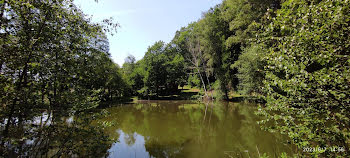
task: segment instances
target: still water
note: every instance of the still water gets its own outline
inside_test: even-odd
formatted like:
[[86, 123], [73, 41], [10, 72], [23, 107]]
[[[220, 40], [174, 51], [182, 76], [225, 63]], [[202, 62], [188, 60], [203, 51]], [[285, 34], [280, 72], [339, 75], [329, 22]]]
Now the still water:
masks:
[[291, 153], [291, 146], [283, 143], [287, 140], [283, 136], [271, 133], [261, 130], [257, 122], [260, 118], [254, 114], [257, 108], [257, 104], [220, 102], [206, 104], [188, 101], [139, 101], [134, 103], [117, 106], [105, 109], [110, 113], [105, 117], [100, 119], [99, 122], [108, 122], [109, 125], [104, 130], [110, 138], [115, 140], [108, 150], [110, 158], [117, 158], [134, 157], [138, 158], [157, 157], [177, 157], [200, 158], [229, 157], [257, 157], [261, 156], [265, 153], [271, 157], [276, 157], [283, 152]]

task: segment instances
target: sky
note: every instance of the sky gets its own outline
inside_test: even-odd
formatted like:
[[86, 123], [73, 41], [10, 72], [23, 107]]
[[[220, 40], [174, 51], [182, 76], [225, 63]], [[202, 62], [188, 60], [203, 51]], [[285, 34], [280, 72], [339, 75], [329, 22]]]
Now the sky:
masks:
[[112, 17], [116, 22], [120, 24], [118, 31], [114, 36], [108, 35], [111, 56], [114, 62], [122, 66], [125, 58], [129, 55], [135, 56], [136, 60], [142, 59], [148, 47], [155, 43], [157, 41], [161, 40], [167, 43], [171, 41], [174, 36], [176, 31], [190, 23], [196, 21], [201, 18], [203, 12], [205, 12], [217, 4], [221, 3], [222, 0], [98, 0], [98, 4], [93, 0], [75, 0], [75, 4], [82, 9], [84, 13], [92, 17], [93, 22], [98, 22], [106, 18]]

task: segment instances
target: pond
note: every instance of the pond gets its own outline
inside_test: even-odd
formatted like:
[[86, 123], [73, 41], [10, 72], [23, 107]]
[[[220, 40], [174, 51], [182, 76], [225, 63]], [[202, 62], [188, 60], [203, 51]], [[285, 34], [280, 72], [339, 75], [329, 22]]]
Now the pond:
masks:
[[271, 157], [277, 157], [284, 152], [292, 154], [292, 146], [284, 143], [288, 141], [285, 136], [261, 130], [257, 122], [260, 118], [253, 113], [257, 110], [257, 105], [248, 103], [218, 102], [205, 104], [191, 101], [136, 101], [132, 103], [115, 105], [107, 108], [71, 115], [61, 115], [68, 112], [60, 111], [45, 112], [30, 120], [17, 123], [17, 128], [13, 128], [9, 141], [1, 142], [6, 148], [2, 149], [8, 157], [86, 157], [135, 158], [167, 157], [204, 158], [225, 157], [229, 158], [233, 157], [248, 158], [258, 157], [266, 154]]
[[258, 157], [264, 153], [272, 157], [276, 157], [283, 152], [291, 153], [291, 145], [284, 144], [286, 138], [280, 135], [274, 134], [261, 130], [257, 122], [260, 118], [254, 114], [257, 108], [257, 104], [243, 103], [219, 102], [206, 104], [188, 101], [138, 101], [131, 104], [125, 104], [105, 109], [109, 112], [109, 115], [97, 121], [109, 122], [110, 125], [103, 130], [115, 141], [108, 150], [109, 156], [114, 158], [135, 157], [141, 158], [154, 157], [187, 157], [192, 158], [231, 157]]

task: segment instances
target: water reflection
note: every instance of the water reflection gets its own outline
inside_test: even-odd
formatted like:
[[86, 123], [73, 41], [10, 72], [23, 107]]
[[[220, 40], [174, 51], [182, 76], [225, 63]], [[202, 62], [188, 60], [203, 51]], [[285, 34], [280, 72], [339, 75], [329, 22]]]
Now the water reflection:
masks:
[[203, 158], [220, 157], [258, 157], [260, 153], [266, 153], [271, 157], [276, 157], [282, 152], [290, 153], [290, 147], [282, 143], [285, 139], [281, 136], [262, 131], [256, 123], [259, 119], [254, 113], [256, 105], [252, 104], [220, 102], [207, 104], [185, 101], [140, 101], [133, 104], [125, 104], [105, 109], [98, 112], [82, 113], [72, 116], [62, 115], [62, 112], [45, 112], [31, 119], [16, 123], [10, 129], [9, 139], [1, 139], [3, 157], [109, 157], [113, 158], [136, 157], [144, 158], [159, 157], [199, 157]]
[[110, 115], [102, 120], [105, 121], [113, 122], [113, 126], [106, 129], [111, 137], [119, 141], [113, 144], [112, 148], [109, 149], [110, 157], [232, 157], [257, 157], [261, 153], [266, 153], [271, 156], [279, 155], [282, 152], [290, 153], [290, 148], [282, 143], [284, 139], [282, 136], [272, 134], [261, 130], [256, 122], [259, 118], [254, 114], [255, 106], [251, 104], [220, 102], [208, 105], [185, 101], [142, 101], [135, 104], [130, 104], [117, 107], [109, 108]]
[[92, 125], [92, 120], [97, 117], [99, 113], [88, 114], [80, 113], [73, 117], [72, 116], [68, 116], [57, 111], [53, 112], [45, 112], [29, 120], [24, 120], [23, 122], [19, 122], [11, 126], [10, 130], [9, 137], [5, 139], [1, 138], [1, 156], [6, 157], [68, 157], [103, 157], [108, 156], [107, 150], [110, 148], [113, 142], [109, 138], [109, 136], [105, 134], [102, 127], [98, 125]]
[[108, 152], [109, 152], [109, 157], [124, 157], [122, 158], [133, 157], [137, 158], [139, 157], [141, 158], [150, 157], [150, 155], [147, 151], [145, 147], [145, 141], [144, 137], [136, 133], [131, 134], [126, 134], [122, 131], [120, 130], [116, 131], [119, 133], [120, 137], [118, 142], [114, 143]]

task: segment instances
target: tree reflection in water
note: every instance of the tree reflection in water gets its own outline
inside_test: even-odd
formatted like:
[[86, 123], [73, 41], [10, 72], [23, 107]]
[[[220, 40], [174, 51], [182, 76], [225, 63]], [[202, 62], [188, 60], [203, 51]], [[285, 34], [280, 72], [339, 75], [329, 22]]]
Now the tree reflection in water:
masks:
[[107, 157], [108, 153], [107, 151], [111, 146], [113, 142], [103, 130], [105, 128], [99, 123], [92, 123], [93, 120], [99, 117], [99, 113], [90, 114], [82, 113], [75, 115], [74, 118], [63, 115], [57, 112], [50, 112], [49, 114], [45, 113], [30, 120], [19, 122], [11, 127], [10, 135], [5, 139], [1, 138], [2, 148], [2, 156], [7, 157]]
[[273, 157], [283, 152], [291, 153], [290, 146], [283, 144], [287, 139], [282, 136], [262, 131], [256, 121], [261, 119], [253, 113], [257, 109], [255, 104], [219, 102], [207, 104], [185, 101], [141, 101], [134, 104], [125, 104], [105, 109], [98, 112], [80, 113], [70, 117], [54, 112], [44, 114], [29, 120], [17, 123], [10, 128], [10, 136], [6, 140], [2, 139], [4, 157], [15, 157], [19, 156], [28, 157], [146, 157], [199, 157], [203, 158], [218, 157], [258, 157], [261, 152]]
[[260, 118], [253, 113], [257, 109], [255, 104], [220, 102], [206, 104], [184, 101], [141, 101], [135, 104], [124, 105], [119, 107], [114, 107], [107, 109], [111, 115], [102, 119], [103, 121], [113, 122], [119, 126], [110, 126], [106, 130], [112, 133], [120, 133], [113, 139], [119, 139], [119, 142], [115, 143], [109, 151], [113, 153], [110, 157], [199, 157], [203, 158], [210, 157], [258, 157], [259, 153], [266, 153], [270, 156], [280, 155], [281, 152], [291, 153], [290, 146], [282, 144], [288, 140], [283, 136], [274, 134], [261, 130], [259, 126], [256, 122]]

